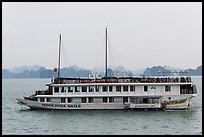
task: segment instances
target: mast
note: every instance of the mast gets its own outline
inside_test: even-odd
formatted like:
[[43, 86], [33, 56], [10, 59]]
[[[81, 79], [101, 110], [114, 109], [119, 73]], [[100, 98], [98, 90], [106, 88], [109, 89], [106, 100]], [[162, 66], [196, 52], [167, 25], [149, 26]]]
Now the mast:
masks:
[[61, 44], [61, 35], [60, 33], [59, 46], [59, 55], [58, 68], [58, 79], [60, 76], [60, 56]]
[[107, 48], [108, 43], [107, 38], [107, 27], [106, 29], [106, 42], [105, 55], [105, 77], [107, 80], [107, 62], [108, 64], [107, 55], [107, 50], [108, 46]]

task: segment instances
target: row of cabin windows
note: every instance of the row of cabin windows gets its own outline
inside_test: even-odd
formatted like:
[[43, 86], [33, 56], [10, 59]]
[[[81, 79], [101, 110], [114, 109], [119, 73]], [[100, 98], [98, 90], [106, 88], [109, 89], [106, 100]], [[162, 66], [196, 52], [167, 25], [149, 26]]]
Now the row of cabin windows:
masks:
[[145, 104], [143, 103], [148, 104], [152, 104], [159, 103], [159, 99], [157, 98], [130, 98], [130, 102], [136, 104]]
[[[68, 92], [73, 92], [73, 89], [74, 87], [68, 87]], [[61, 87], [61, 93], [67, 92], [64, 87]], [[75, 87], [75, 93], [76, 92], [80, 92], [80, 91], [79, 87]], [[55, 92], [59, 92], [59, 87], [55, 87]]]
[[[45, 102], [45, 98], [40, 98], [40, 102]], [[46, 102], [51, 102], [51, 99], [50, 98], [46, 98]]]
[[[159, 103], [159, 99], [153, 99], [149, 98], [151, 99], [145, 98], [130, 98], [130, 102], [137, 104], [141, 104], [145, 103], [148, 104], [146, 103], [150, 104], [155, 103]], [[87, 102], [87, 97], [82, 97], [81, 99], [81, 103], [94, 103], [93, 97], [88, 97], [88, 101]], [[103, 103], [113, 103], [114, 101], [114, 97], [108, 97], [103, 97], [102, 100]], [[123, 103], [128, 102], [128, 97], [123, 97]], [[61, 98], [61, 103], [66, 103], [66, 98]], [[67, 103], [72, 103], [72, 98], [67, 98]], [[45, 102], [45, 98], [40, 98], [40, 102]], [[49, 101], [50, 103], [50, 98], [46, 98], [48, 103]], [[108, 99], [108, 98], [109, 98], [109, 102]]]
[[[171, 86], [167, 85], [166, 84], [165, 89], [166, 92], [171, 91]], [[148, 86], [144, 86], [144, 91], [148, 92], [146, 91], [148, 91]]]
[[[113, 103], [114, 101], [114, 97], [106, 97], [102, 97], [102, 101], [103, 103]], [[88, 97], [88, 102], [87, 101], [87, 97], [82, 97], [81, 99], [81, 103], [94, 103], [93, 101], [93, 97]], [[123, 97], [123, 103], [128, 102], [128, 97]], [[66, 103], [66, 98], [64, 97], [62, 98], [61, 99], [61, 103]], [[72, 103], [72, 98], [67, 98], [67, 103]], [[40, 102], [45, 102], [45, 98], [40, 98]], [[51, 102], [51, 99], [50, 98], [46, 98], [46, 102]], [[109, 102], [108, 102], [108, 98], [109, 98]]]
[[[148, 103], [149, 104], [155, 103], [159, 103], [159, 99], [155, 99], [141, 98], [137, 99], [139, 98], [130, 98], [130, 102], [132, 102], [136, 104]], [[87, 102], [87, 97], [82, 97], [81, 99], [81, 103], [94, 103], [93, 97], [88, 97], [88, 101]], [[114, 97], [103, 97], [102, 100], [103, 103], [113, 103], [114, 101]], [[123, 103], [128, 102], [128, 97], [123, 97]], [[64, 97], [62, 98], [61, 99], [61, 103], [66, 103], [66, 98]], [[72, 103], [72, 98], [67, 98], [67, 103]], [[40, 102], [45, 102], [45, 98], [40, 98]], [[49, 102], [50, 102], [51, 99], [50, 98], [46, 98], [46, 101]], [[109, 102], [108, 100], [109, 98]]]
[[[102, 97], [102, 101], [103, 103], [113, 103], [114, 102], [114, 97]], [[94, 103], [93, 97], [88, 97], [88, 101], [87, 101], [87, 97], [83, 97], [81, 98], [81, 103]], [[123, 98], [123, 101], [126, 101], [127, 103], [128, 99], [126, 99], [127, 97], [125, 97]], [[108, 102], [108, 98], [109, 98], [109, 102]], [[65, 102], [61, 102], [61, 103], [65, 103]], [[68, 102], [68, 103], [71, 103], [71, 102]], [[68, 98], [68, 99], [70, 99]], [[125, 99], [125, 100], [124, 100]]]
[[[82, 92], [87, 92], [87, 89], [89, 89], [89, 92], [94, 92], [94, 88], [95, 88], [95, 92], [99, 92], [99, 86], [82, 86]], [[107, 91], [112, 92], [113, 90], [113, 86], [102, 86], [102, 91], [105, 92]], [[73, 92], [73, 89], [75, 88], [75, 92], [80, 92], [80, 87], [74, 86], [76, 87], [69, 87], [68, 88], [68, 92]], [[166, 87], [165, 85], [165, 91], [171, 91], [171, 86], [167, 85]], [[124, 90], [125, 92], [129, 91], [128, 88], [129, 90], [129, 86], [123, 86], [123, 92]], [[120, 92], [121, 90], [121, 88], [122, 86], [116, 86], [116, 92]], [[135, 91], [135, 86], [130, 86], [130, 91]], [[61, 89], [61, 93], [67, 92], [66, 91], [64, 87], [63, 86]], [[55, 93], [59, 92], [59, 87], [55, 87]], [[148, 91], [148, 86], [144, 86], [144, 91], [148, 92], [146, 91]]]
[[[96, 93], [97, 92], [99, 92], [99, 86], [82, 86], [82, 92], [87, 92], [87, 88], [88, 89], [89, 89], [88, 91], [90, 92], [94, 92], [94, 88]], [[74, 86], [76, 87], [69, 87], [68, 86], [68, 91], [66, 91], [64, 87], [61, 87], [61, 93], [68, 92], [73, 92], [73, 89], [75, 88], [75, 92], [80, 92], [80, 87]], [[102, 91], [105, 92], [107, 91], [112, 92], [113, 90], [113, 86], [102, 86]], [[116, 86], [116, 91], [120, 92], [121, 90], [121, 88], [122, 86]], [[124, 91], [128, 91], [129, 87], [127, 86], [123, 86], [123, 92]], [[130, 91], [135, 91], [135, 86], [130, 86]], [[59, 92], [59, 87], [55, 87], [55, 93]]]

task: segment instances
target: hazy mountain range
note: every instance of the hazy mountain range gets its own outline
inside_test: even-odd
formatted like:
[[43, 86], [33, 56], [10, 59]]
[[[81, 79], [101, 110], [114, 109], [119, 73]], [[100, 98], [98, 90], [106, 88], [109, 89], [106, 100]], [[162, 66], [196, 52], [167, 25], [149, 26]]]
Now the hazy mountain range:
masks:
[[[128, 70], [122, 66], [119, 66], [115, 68], [111, 66], [109, 67], [108, 72], [108, 76], [117, 76], [118, 73], [121, 77], [122, 75], [129, 76], [171, 76], [175, 75], [182, 76], [197, 76], [202, 75], [202, 65], [201, 65], [196, 68], [183, 69], [181, 68], [175, 68], [168, 66], [154, 66], [150, 68], [146, 68], [139, 70], [132, 71]], [[7, 69], [2, 69], [2, 78], [49, 78], [56, 77], [58, 72], [54, 73], [53, 69], [47, 69], [44, 67], [38, 65], [34, 65], [34, 66], [27, 67], [29, 66], [24, 66]], [[63, 77], [88, 77], [90, 74], [91, 78], [96, 76], [100, 77], [104, 76], [104, 72], [105, 68], [104, 67], [100, 67], [92, 69], [92, 70], [81, 68], [75, 65], [72, 66], [63, 68], [62, 68], [60, 72], [60, 76]]]
[[202, 65], [199, 66], [195, 69], [190, 68], [185, 70], [183, 69], [179, 69], [181, 70], [177, 69], [178, 70], [171, 68], [173, 69], [167, 69], [167, 67], [158, 66], [154, 66], [150, 68], [147, 68], [142, 75], [143, 76], [198, 76], [202, 75]]

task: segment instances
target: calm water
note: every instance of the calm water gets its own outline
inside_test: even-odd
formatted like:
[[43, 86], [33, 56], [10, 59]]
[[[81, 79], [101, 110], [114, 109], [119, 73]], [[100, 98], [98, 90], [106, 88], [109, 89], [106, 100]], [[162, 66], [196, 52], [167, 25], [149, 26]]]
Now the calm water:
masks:
[[136, 111], [114, 110], [83, 110], [79, 111], [75, 110], [74, 111], [44, 110], [21, 110], [21, 108], [16, 102], [16, 97], [28, 96], [38, 89], [46, 89], [45, 84], [51, 80], [49, 79], [3, 79], [2, 88], [2, 134], [46, 134], [50, 135], [61, 134], [61, 135], [68, 134], [72, 134], [76, 135], [81, 134], [91, 134], [110, 135], [115, 134], [124, 135], [128, 134], [137, 135], [141, 135], [145, 134], [154, 135], [169, 134], [176, 135], [174, 134], [184, 135], [189, 134], [193, 135], [202, 134], [202, 77], [192, 77], [192, 80], [197, 84], [198, 95], [192, 101], [192, 105], [190, 110], [176, 111]]

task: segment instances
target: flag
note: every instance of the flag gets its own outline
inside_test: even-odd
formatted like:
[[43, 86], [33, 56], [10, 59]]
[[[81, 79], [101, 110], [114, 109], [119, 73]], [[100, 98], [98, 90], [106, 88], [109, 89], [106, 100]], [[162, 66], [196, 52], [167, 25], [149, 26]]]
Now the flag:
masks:
[[54, 73], [57, 72], [57, 68], [54, 68]]

